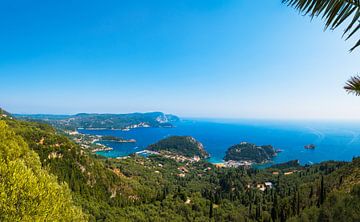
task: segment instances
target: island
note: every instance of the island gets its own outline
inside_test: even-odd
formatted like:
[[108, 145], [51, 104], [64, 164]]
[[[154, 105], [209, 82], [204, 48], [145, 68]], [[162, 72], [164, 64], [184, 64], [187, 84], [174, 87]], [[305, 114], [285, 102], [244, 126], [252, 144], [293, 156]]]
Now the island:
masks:
[[207, 158], [210, 156], [206, 151], [201, 143], [194, 138], [190, 136], [170, 136], [155, 143], [147, 147], [147, 150], [160, 153], [169, 157], [176, 157], [176, 159], [186, 159], [190, 160], [191, 159], [196, 161]]
[[134, 139], [126, 139], [113, 136], [101, 136], [100, 139], [100, 141], [109, 141], [123, 143], [134, 143], [137, 141]]
[[271, 160], [277, 153], [274, 148], [270, 145], [260, 146], [255, 145], [255, 144], [244, 142], [241, 143], [236, 145], [231, 146], [226, 152], [226, 154], [224, 158], [225, 161], [232, 161], [248, 163], [256, 163], [258, 164], [265, 163]]

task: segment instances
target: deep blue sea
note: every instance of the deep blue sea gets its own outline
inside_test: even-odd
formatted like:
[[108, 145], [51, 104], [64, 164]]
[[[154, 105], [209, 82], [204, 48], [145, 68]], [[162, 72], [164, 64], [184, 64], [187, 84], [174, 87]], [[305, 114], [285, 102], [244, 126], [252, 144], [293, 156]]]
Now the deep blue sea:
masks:
[[[301, 164], [309, 164], [316, 163], [327, 160], [340, 160], [349, 161], [355, 156], [360, 156], [360, 122], [355, 123], [347, 122], [305, 121], [270, 121], [248, 120], [195, 120], [189, 119], [180, 121], [174, 128], [143, 128], [133, 129], [129, 131], [113, 130], [78, 130], [82, 133], [96, 135], [107, 135], [116, 136], [128, 139], [136, 139], [136, 143], [103, 142], [114, 150], [110, 151], [98, 152], [98, 154], [108, 157], [115, 157], [124, 156], [144, 149], [149, 145], [163, 138], [174, 135], [185, 135], [192, 136], [202, 143], [207, 151], [211, 154], [210, 162], [221, 162], [228, 147], [244, 141], [254, 143], [258, 145], [271, 145], [278, 149], [284, 150], [276, 156], [272, 162], [279, 163], [296, 159], [300, 160]], [[316, 145], [316, 150], [305, 150], [304, 146], [311, 143]]]

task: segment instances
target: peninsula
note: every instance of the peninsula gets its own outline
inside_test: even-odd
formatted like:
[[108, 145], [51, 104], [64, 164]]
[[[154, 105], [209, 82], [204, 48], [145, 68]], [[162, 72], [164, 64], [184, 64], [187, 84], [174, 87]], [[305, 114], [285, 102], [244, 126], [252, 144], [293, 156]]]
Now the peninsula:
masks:
[[80, 128], [87, 129], [115, 129], [128, 130], [136, 128], [159, 127], [174, 127], [174, 123], [178, 122], [180, 120], [177, 116], [169, 114], [165, 114], [161, 112], [150, 112], [146, 113], [140, 113], [118, 114], [101, 114], [85, 113], [81, 113], [74, 115], [59, 115], [37, 114], [14, 114], [19, 119], [38, 121], [45, 122], [50, 124], [57, 128], [68, 130], [76, 130]]
[[194, 138], [190, 136], [170, 136], [155, 143], [147, 147], [147, 150], [153, 151], [173, 156], [175, 156], [187, 158], [191, 158], [195, 160], [198, 160], [207, 158], [210, 156], [205, 150], [202, 144]]

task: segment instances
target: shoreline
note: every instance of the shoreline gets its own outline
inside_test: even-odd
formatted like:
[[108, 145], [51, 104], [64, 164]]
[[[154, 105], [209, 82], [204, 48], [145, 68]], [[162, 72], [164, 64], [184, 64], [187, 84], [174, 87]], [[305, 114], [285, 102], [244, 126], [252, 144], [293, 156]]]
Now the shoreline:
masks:
[[[307, 129], [302, 126], [297, 126], [293, 129], [278, 129], [283, 136], [274, 135], [273, 146], [282, 150], [277, 149], [277, 156], [273, 158], [270, 162], [259, 164], [254, 163], [252, 167], [261, 167], [285, 162], [296, 159], [300, 160], [301, 165], [314, 164], [330, 160], [350, 162], [354, 156], [358, 156], [358, 152], [356, 147], [359, 141], [353, 143], [345, 146], [347, 151], [343, 156], [337, 156], [324, 152], [329, 143], [333, 148], [335, 153], [339, 150], [345, 148], [336, 144], [332, 145], [331, 140], [335, 139], [341, 141], [348, 142], [353, 140], [352, 135], [348, 135], [341, 132], [335, 131], [334, 134], [329, 135], [325, 132], [328, 137], [321, 142], [317, 142], [315, 150], [308, 150], [304, 149], [304, 144], [314, 143], [312, 135]], [[235, 133], [239, 130], [247, 129], [248, 125], [240, 125], [240, 126], [232, 124], [226, 125], [213, 125], [207, 121], [205, 125], [198, 124], [193, 126], [192, 122], [190, 120], [184, 127], [180, 124], [175, 127], [179, 130], [173, 131], [166, 131], [164, 132], [174, 133], [179, 135], [184, 132], [188, 135], [189, 134], [200, 137], [199, 140], [205, 144], [212, 155], [212, 157], [207, 161], [213, 164], [222, 164], [225, 162], [222, 159], [227, 146], [237, 143]], [[125, 156], [123, 155], [144, 149], [142, 148], [145, 142], [140, 148], [132, 150], [132, 145], [128, 144], [130, 148], [124, 148], [125, 150], [116, 148], [112, 151], [108, 153], [99, 153], [102, 155], [112, 157], [118, 157]], [[255, 126], [256, 131], [247, 133], [242, 140], [251, 140], [252, 137], [267, 140], [266, 134], [264, 137], [261, 133], [269, 129], [267, 125]], [[218, 135], [219, 139], [215, 145], [213, 145], [209, 142], [214, 142], [211, 136], [213, 135], [211, 131], [208, 132], [209, 127], [214, 127], [212, 129], [223, 128], [229, 131], [229, 135], [225, 137], [222, 135]], [[114, 134], [108, 133], [112, 135], [143, 135], [147, 137], [147, 132], [142, 129], [141, 132], [134, 131], [128, 134], [126, 132], [118, 133], [117, 134], [114, 129]], [[298, 143], [289, 142], [289, 137], [295, 137], [301, 134], [305, 136], [299, 138]], [[82, 133], [91, 134], [97, 134], [96, 130]], [[201, 135], [195, 129], [205, 131]], [[137, 137], [138, 142], [143, 143], [143, 139]], [[156, 136], [161, 133], [154, 132], [155, 137]], [[194, 130], [188, 128], [190, 127], [194, 127]], [[162, 134], [158, 137], [162, 139]], [[208, 134], [211, 138], [207, 138]], [[353, 128], [348, 129], [353, 131]]]

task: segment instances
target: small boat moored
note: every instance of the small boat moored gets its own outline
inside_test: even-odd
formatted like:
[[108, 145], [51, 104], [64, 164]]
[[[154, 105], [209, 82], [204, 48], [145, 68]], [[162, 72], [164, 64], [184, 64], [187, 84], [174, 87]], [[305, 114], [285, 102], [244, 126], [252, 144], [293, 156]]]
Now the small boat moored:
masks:
[[313, 144], [307, 144], [309, 145], [305, 145], [304, 148], [307, 149], [314, 149], [317, 147]]

